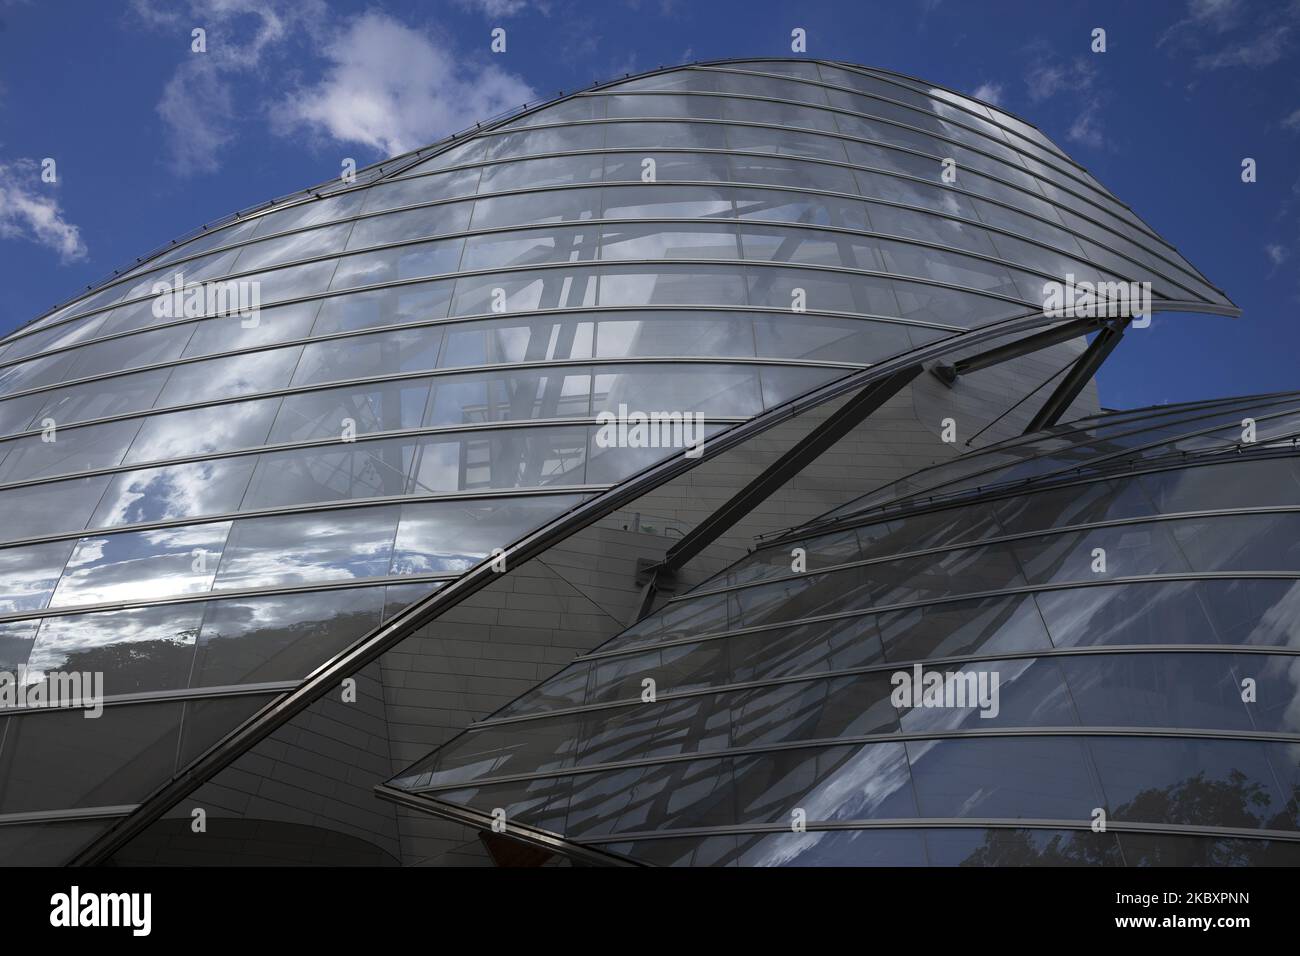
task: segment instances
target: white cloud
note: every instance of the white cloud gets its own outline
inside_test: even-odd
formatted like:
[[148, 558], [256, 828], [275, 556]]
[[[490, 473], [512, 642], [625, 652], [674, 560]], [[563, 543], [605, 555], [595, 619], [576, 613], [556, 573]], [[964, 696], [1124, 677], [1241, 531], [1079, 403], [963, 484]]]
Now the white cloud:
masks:
[[1281, 126], [1286, 129], [1292, 132], [1300, 132], [1300, 108], [1290, 114], [1281, 121]]
[[1063, 91], [1083, 91], [1092, 87], [1095, 77], [1095, 68], [1080, 57], [1068, 63], [1040, 53], [1038, 59], [1030, 65], [1025, 78], [1030, 98], [1033, 102], [1041, 102]]
[[1101, 148], [1106, 145], [1101, 120], [1101, 103], [1099, 99], [1093, 98], [1086, 103], [1067, 131], [1067, 139], [1095, 148]]
[[1036, 41], [1027, 48], [1033, 57], [1024, 77], [1030, 100], [1037, 103], [1059, 96], [1065, 97], [1065, 102], [1075, 101], [1078, 111], [1066, 134], [1070, 141], [1098, 149], [1107, 148], [1103, 122], [1104, 103], [1107, 97], [1106, 92], [1097, 82], [1097, 69], [1093, 63], [1080, 56], [1068, 62], [1056, 56], [1044, 42]]
[[1157, 42], [1157, 47], [1169, 43], [1173, 45], [1184, 45], [1192, 41], [1196, 33], [1207, 30], [1214, 33], [1223, 33], [1235, 26], [1242, 10], [1242, 0], [1187, 0], [1187, 16], [1173, 24], [1163, 32]]
[[1285, 262], [1289, 257], [1289, 251], [1283, 246], [1279, 244], [1270, 244], [1265, 247], [1266, 255], [1274, 267], [1279, 266]]
[[997, 106], [1001, 105], [1004, 89], [1002, 84], [993, 82], [984, 82], [977, 87], [973, 92], [973, 96], [987, 103]]
[[319, 82], [297, 90], [274, 107], [271, 116], [279, 132], [286, 134], [302, 129], [342, 142], [360, 144], [394, 155], [421, 146], [501, 112], [538, 98], [530, 86], [518, 77], [493, 65], [458, 64], [451, 53], [431, 38], [383, 14], [372, 11], [352, 21], [347, 31], [335, 37], [324, 49], [330, 65]]
[[[1192, 61], [1201, 71], [1235, 67], [1262, 68], [1279, 61], [1293, 46], [1300, 20], [1300, 0], [1265, 3], [1249, 9], [1243, 0], [1188, 0], [1186, 15], [1164, 31], [1156, 43], [1158, 47], [1167, 45], [1172, 55], [1184, 55], [1182, 51], [1199, 51]], [[1234, 30], [1238, 35], [1220, 47]]]
[[1205, 69], [1216, 69], [1235, 66], [1260, 68], [1278, 61], [1290, 47], [1293, 31], [1288, 25], [1273, 29], [1251, 39], [1235, 44], [1215, 53], [1199, 56], [1196, 61], [1198, 66]]
[[64, 263], [86, 258], [87, 250], [77, 226], [66, 221], [57, 200], [48, 192], [55, 187], [41, 182], [39, 163], [30, 159], [21, 159], [0, 164], [0, 238], [24, 239], [54, 249]]
[[543, 13], [549, 13], [548, 4], [531, 2], [528, 0], [457, 0], [458, 5], [464, 8], [479, 11], [488, 17], [507, 18], [518, 14], [531, 6], [535, 6]]
[[[157, 0], [132, 0], [132, 9], [147, 27], [173, 35], [184, 51], [184, 59], [166, 84], [156, 109], [168, 130], [165, 145], [173, 170], [181, 176], [214, 172], [221, 167], [224, 151], [235, 139], [240, 113], [235, 109], [233, 81], [239, 75], [260, 71], [268, 54], [281, 50], [291, 39], [315, 34], [328, 13], [321, 0], [191, 0], [184, 4], [167, 4]], [[206, 34], [206, 53], [190, 52], [191, 30], [202, 27]]]
[[209, 60], [196, 59], [182, 65], [166, 83], [156, 110], [169, 129], [166, 146], [173, 170], [182, 176], [214, 172], [219, 169], [223, 149], [234, 137], [235, 116], [232, 90]]

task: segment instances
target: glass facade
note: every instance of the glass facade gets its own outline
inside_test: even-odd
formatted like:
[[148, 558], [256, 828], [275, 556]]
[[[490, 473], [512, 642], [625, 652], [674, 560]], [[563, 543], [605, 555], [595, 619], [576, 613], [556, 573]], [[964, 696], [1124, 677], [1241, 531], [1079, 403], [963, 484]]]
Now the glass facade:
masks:
[[[646, 863], [762, 865], [1013, 865], [1294, 864], [1300, 861], [1300, 736], [1295, 629], [1300, 588], [1300, 395], [1098, 416], [970, 454], [903, 484], [926, 490], [852, 506], [771, 539], [705, 584], [668, 604], [404, 772], [391, 785], [434, 803], [505, 819]], [[1243, 440], [1243, 418], [1257, 423], [1255, 439]]]
[[[26, 693], [65, 672], [102, 673], [105, 716], [93, 722], [59, 707], [0, 709], [0, 828], [11, 836], [64, 820], [83, 836], [123, 815], [226, 733], [402, 608], [680, 449], [608, 446], [601, 423], [624, 410], [698, 415], [710, 438], [831, 382], [923, 349], [1042, 315], [1044, 282], [1151, 282], [1156, 308], [1233, 313], [1235, 306], [1142, 221], [1032, 126], [985, 105], [895, 74], [817, 61], [739, 61], [662, 70], [580, 93], [223, 223], [148, 259], [0, 341], [0, 662]], [[1094, 539], [1084, 536], [1031, 555], [1005, 544], [951, 550], [927, 576], [895, 575], [895, 598], [956, 596], [961, 567], [992, 589], [1066, 580]], [[851, 601], [871, 588], [851, 569], [760, 587], [756, 563], [735, 569], [754, 589], [708, 596], [723, 616], [706, 626], [772, 623], [799, 607]], [[1163, 573], [1186, 561], [1195, 523], [1152, 527], [1142, 573]], [[994, 451], [969, 474], [908, 480], [972, 481], [983, 467], [1051, 468], [1052, 459], [1018, 447]], [[228, 314], [214, 294], [256, 293], [257, 308]], [[882, 742], [874, 758], [902, 773], [907, 745]], [[706, 716], [691, 747], [726, 749]], [[730, 757], [693, 766], [692, 774], [738, 773]], [[56, 771], [93, 751], [74, 782]], [[858, 717], [854, 733], [886, 733], [887, 725]], [[1093, 449], [1076, 441], [1058, 459]], [[767, 739], [755, 710], [752, 740]]]

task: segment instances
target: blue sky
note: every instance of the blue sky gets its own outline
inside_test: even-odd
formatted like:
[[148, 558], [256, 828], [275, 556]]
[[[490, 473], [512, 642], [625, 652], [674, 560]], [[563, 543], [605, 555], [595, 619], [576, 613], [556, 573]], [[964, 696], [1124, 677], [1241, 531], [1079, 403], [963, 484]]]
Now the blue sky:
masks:
[[[788, 54], [792, 28], [806, 29], [810, 55], [894, 69], [984, 96], [1038, 125], [1176, 246], [1245, 310], [1241, 319], [1169, 314], [1127, 336], [1100, 376], [1103, 403], [1114, 408], [1299, 387], [1300, 329], [1300, 0], [911, 0], [778, 3], [765, 0], [371, 0], [0, 0], [0, 332], [8, 332], [154, 247], [208, 220], [339, 174], [342, 156], [364, 164], [425, 143], [522, 101], [653, 67], [700, 59]], [[208, 55], [190, 53], [192, 28], [207, 30]], [[1243, 157], [1256, 159], [1259, 180], [1246, 185], [1239, 177]], [[506, 53], [488, 51], [493, 27], [507, 29]], [[1107, 52], [1090, 52], [1091, 30], [1106, 29]], [[41, 182], [40, 162], [55, 159], [58, 183]]]

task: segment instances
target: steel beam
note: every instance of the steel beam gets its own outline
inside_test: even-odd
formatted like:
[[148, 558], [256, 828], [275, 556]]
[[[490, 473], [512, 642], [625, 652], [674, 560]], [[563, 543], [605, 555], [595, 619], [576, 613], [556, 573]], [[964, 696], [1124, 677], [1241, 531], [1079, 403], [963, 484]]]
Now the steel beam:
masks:
[[931, 369], [932, 374], [947, 386], [952, 387], [961, 375], [968, 374], [1085, 335], [1099, 327], [1097, 319], [1089, 318], [1069, 322], [1030, 336], [1024, 337], [952, 363], [936, 363]]
[[917, 376], [923, 368], [919, 363], [905, 368], [863, 389], [691, 531], [668, 551], [663, 560], [653, 570], [642, 593], [638, 619], [648, 613], [654, 602], [658, 581], [678, 570], [782, 486], [835, 444]]
[[1125, 317], [1106, 325], [1072, 367], [1026, 428], [1024, 434], [1036, 432], [1056, 424], [1064, 413], [1118, 344], [1131, 318]]

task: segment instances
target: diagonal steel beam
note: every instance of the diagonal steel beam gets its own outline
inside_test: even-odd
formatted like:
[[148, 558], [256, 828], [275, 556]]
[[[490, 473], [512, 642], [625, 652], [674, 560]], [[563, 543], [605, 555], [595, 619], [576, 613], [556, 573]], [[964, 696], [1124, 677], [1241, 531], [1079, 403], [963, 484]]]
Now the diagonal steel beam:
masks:
[[658, 582], [673, 574], [813, 461], [835, 444], [917, 376], [923, 368], [919, 363], [904, 368], [883, 379], [865, 387], [697, 526], [667, 552], [663, 560], [653, 569], [643, 590], [638, 620], [653, 606]]
[[1025, 435], [1050, 427], [1058, 422], [1060, 418], [1118, 344], [1131, 318], [1124, 317], [1107, 324], [1074, 364], [1025, 429]]
[[952, 387], [961, 375], [971, 373], [1087, 334], [1097, 329], [1100, 324], [1097, 319], [1089, 318], [1075, 320], [1030, 336], [1024, 337], [952, 363], [936, 363], [931, 369], [932, 374], [946, 385]]

